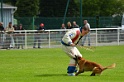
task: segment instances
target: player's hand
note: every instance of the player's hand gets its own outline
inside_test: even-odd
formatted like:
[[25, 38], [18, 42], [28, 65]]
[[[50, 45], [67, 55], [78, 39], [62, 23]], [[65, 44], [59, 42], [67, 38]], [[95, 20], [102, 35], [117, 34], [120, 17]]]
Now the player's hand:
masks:
[[72, 43], [71, 45], [70, 43], [70, 46], [74, 46], [76, 45]]

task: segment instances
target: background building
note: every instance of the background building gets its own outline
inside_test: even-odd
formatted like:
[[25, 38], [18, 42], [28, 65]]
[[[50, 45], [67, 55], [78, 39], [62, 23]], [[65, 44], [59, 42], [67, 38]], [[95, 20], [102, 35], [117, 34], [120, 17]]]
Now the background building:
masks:
[[[2, 21], [3, 22], [3, 26], [6, 27], [8, 25], [9, 22], [12, 22], [14, 24], [14, 12], [17, 10], [17, 7], [15, 7], [7, 4], [3, 4], [3, 6], [2, 6], [2, 13], [1, 13], [1, 11], [0, 11], [0, 21]], [[0, 9], [1, 9], [1, 6], [0, 6]], [[3, 18], [3, 21], [2, 21]], [[1, 14], [3, 14], [1, 15]]]

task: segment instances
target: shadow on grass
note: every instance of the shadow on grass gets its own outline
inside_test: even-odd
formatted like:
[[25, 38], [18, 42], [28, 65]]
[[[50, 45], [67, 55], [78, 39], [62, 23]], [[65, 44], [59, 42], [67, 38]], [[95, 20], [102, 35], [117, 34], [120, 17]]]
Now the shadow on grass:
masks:
[[48, 77], [51, 76], [49, 77], [54, 76], [67, 76], [67, 74], [42, 74], [40, 75], [35, 75], [35, 77]]
[[[45, 77], [58, 76], [69, 76], [66, 74], [41, 74], [39, 75], [35, 75], [35, 77]], [[96, 76], [84, 75], [79, 75], [75, 77], [84, 77], [82, 76], [89, 77], [94, 77]]]

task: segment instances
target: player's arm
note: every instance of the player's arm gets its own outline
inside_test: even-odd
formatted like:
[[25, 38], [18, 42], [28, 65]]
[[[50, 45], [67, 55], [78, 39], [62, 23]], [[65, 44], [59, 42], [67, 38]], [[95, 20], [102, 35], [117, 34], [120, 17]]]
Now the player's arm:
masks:
[[75, 44], [73, 43], [71, 44], [69, 45], [71, 46], [75, 46]]
[[75, 45], [72, 41], [69, 35], [67, 35], [65, 36], [63, 41], [68, 45], [71, 46], [75, 46]]

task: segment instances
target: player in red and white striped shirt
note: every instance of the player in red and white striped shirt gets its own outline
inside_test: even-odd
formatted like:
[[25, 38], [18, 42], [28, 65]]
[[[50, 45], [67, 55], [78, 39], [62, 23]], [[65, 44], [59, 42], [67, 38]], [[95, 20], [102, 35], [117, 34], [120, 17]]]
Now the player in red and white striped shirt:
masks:
[[67, 55], [71, 58], [70, 61], [69, 65], [67, 69], [67, 72], [69, 76], [74, 76], [75, 74], [74, 73], [76, 70], [76, 66], [77, 64], [74, 58], [75, 58], [75, 56], [83, 57], [82, 56], [82, 55], [76, 47], [76, 46], [81, 38], [89, 32], [89, 27], [88, 29], [85, 25], [84, 27], [76, 28], [74, 28], [68, 31], [63, 37], [61, 41], [62, 45], [62, 50], [63, 48], [64, 52], [66, 52]]

